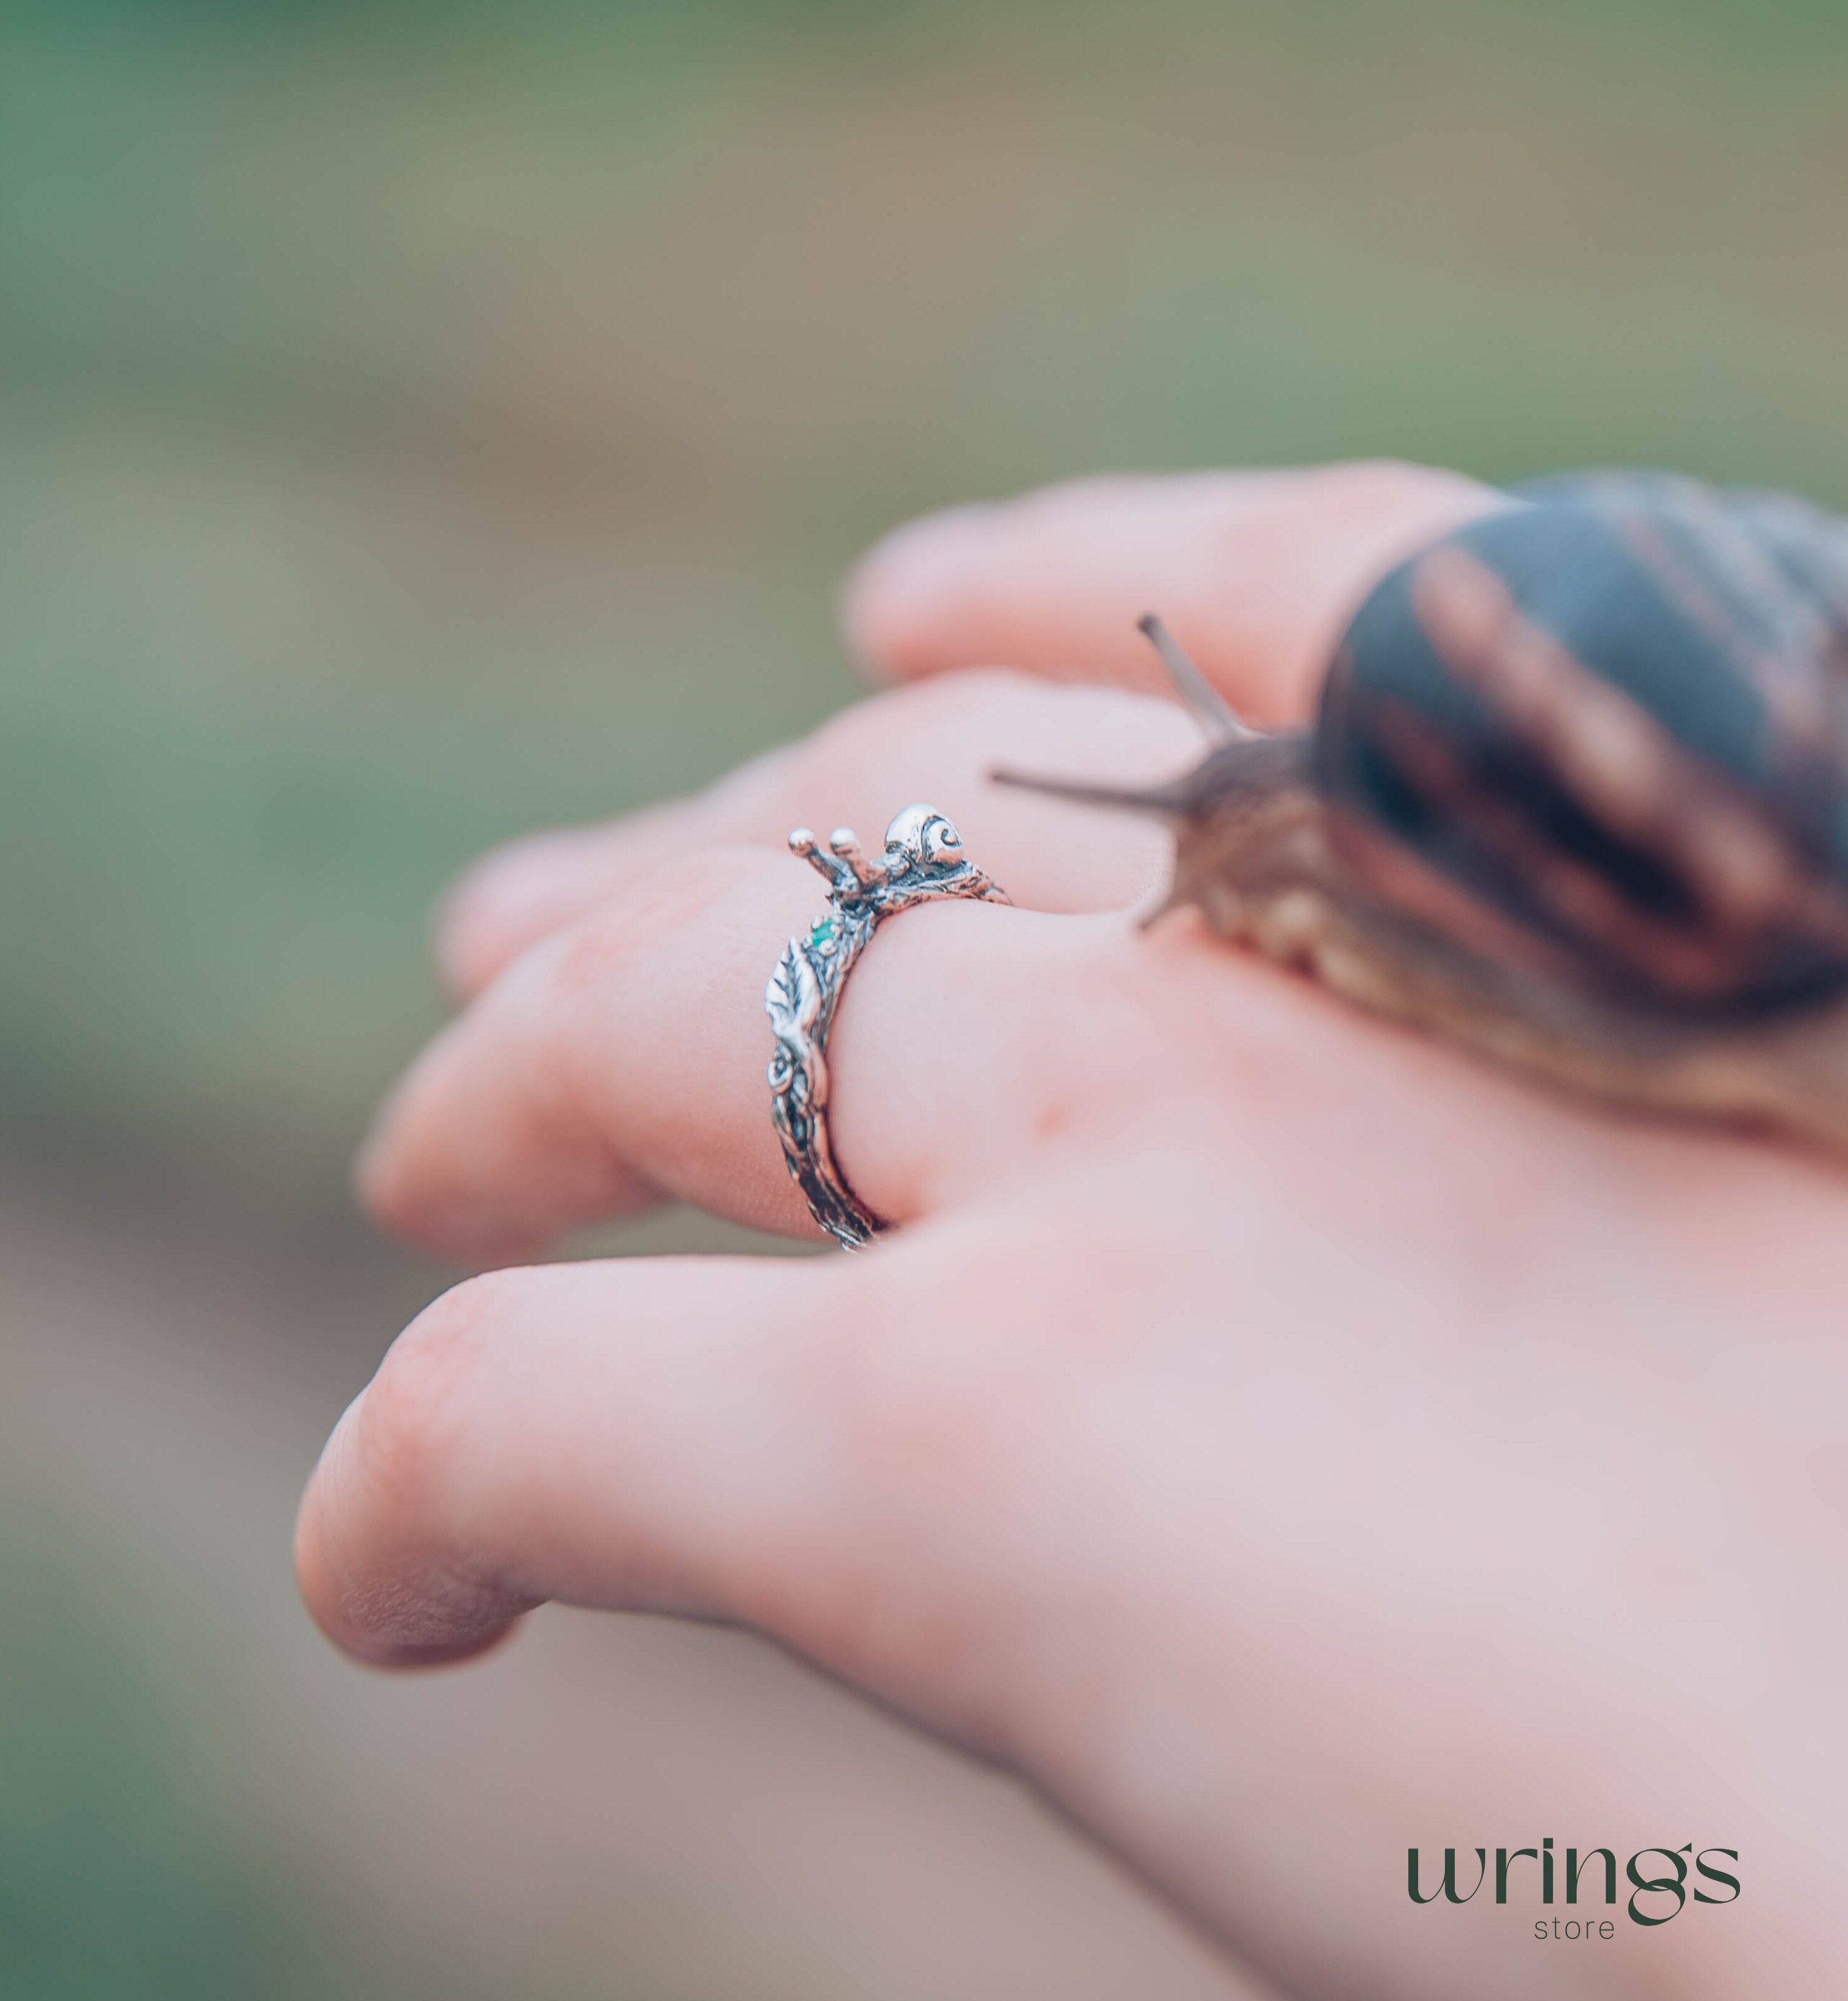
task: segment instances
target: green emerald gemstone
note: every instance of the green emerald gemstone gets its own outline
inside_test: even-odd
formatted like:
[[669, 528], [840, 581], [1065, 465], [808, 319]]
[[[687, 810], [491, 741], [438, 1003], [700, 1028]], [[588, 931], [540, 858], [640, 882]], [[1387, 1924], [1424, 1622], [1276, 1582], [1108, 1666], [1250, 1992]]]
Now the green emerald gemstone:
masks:
[[809, 936], [811, 945], [823, 945], [831, 941], [834, 934], [835, 927], [833, 919], [828, 916], [815, 920]]

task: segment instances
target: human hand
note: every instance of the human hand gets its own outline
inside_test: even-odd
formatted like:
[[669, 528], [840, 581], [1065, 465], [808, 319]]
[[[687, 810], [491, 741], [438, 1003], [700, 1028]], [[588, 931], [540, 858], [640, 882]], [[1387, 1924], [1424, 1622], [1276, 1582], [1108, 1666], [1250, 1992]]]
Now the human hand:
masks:
[[[440, 950], [465, 1007], [386, 1108], [361, 1171], [372, 1209], [404, 1235], [475, 1261], [529, 1253], [567, 1227], [674, 1195], [756, 1226], [813, 1234], [770, 1127], [760, 992], [784, 940], [820, 907], [814, 878], [781, 844], [796, 823], [877, 830], [914, 799], [942, 807], [1017, 906], [933, 904], [884, 927], [846, 990], [831, 1044], [836, 1148], [851, 1186], [900, 1230], [857, 1258], [632, 1260], [499, 1272], [456, 1287], [412, 1324], [335, 1432], [304, 1503], [298, 1553], [304, 1594], [329, 1634], [363, 1659], [412, 1667], [478, 1653], [545, 1599], [742, 1620], [1025, 1779], [1303, 1996], [1806, 1996], [1839, 1992], [1841, 1951], [1828, 1928], [1844, 1743], [1834, 1686], [1846, 1625], [1833, 1577], [1848, 1490], [1839, 1293], [1844, 1183], [1834, 1166], [1738, 1137], [1617, 1122], [1344, 1007], [1177, 917], [1142, 935], [1126, 912], [1161, 880], [1160, 831], [988, 787], [993, 764], [1130, 779], [1178, 771], [1198, 753], [1180, 712], [1153, 694], [1131, 621], [1152, 606], [1255, 720], [1298, 719], [1347, 613], [1385, 567], [1496, 497], [1449, 475], [1355, 467], [1316, 474], [1098, 483], [921, 524], [874, 552], [847, 595], [849, 633], [886, 673], [910, 680], [694, 801], [491, 858], [451, 900]], [[1508, 1905], [1492, 1903], [1495, 1849], [1738, 1849], [1742, 1896], [1645, 1929], [1593, 1889], [1543, 1916], [1615, 1919], [1611, 1940], [1537, 1940], [1536, 1860], [1515, 1860]], [[1465, 1906], [1410, 1902], [1404, 1851], [1417, 1844], [1432, 1888], [1445, 1846], [1488, 1850], [1491, 1883]]]

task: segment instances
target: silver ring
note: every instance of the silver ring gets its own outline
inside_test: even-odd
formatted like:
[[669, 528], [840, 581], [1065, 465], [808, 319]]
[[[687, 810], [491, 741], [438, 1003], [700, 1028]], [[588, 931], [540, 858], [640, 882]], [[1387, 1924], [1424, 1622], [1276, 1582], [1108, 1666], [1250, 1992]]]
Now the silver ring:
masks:
[[835, 1011], [847, 976], [880, 922], [914, 904], [945, 897], [1008, 902], [1004, 892], [962, 854], [960, 835], [951, 821], [926, 805], [910, 806], [891, 820], [880, 860], [868, 861], [850, 829], [837, 829], [824, 851], [811, 831], [798, 828], [788, 836], [791, 851], [809, 861], [828, 882], [830, 910], [802, 936], [791, 938], [765, 990], [765, 1007], [778, 1042], [768, 1071], [773, 1119], [792, 1178], [801, 1189], [818, 1226], [847, 1249], [858, 1248], [886, 1227], [849, 1189], [834, 1157], [829, 1123], [830, 1078], [826, 1050]]

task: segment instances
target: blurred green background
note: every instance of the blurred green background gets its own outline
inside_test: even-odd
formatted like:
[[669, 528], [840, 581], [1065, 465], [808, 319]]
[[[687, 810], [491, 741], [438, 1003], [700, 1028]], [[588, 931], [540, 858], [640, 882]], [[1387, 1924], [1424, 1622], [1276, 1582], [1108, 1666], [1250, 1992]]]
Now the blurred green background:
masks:
[[[664, 1763], [624, 1848], [594, 1811], [562, 1831], [544, 1752], [518, 1802], [444, 1780], [541, 1699], [607, 1731], [608, 1674], [670, 1707], [687, 1677], [659, 1637], [557, 1639], [569, 1698], [534, 1669], [483, 1670], [478, 1696], [390, 1694], [323, 1657], [287, 1602], [287, 1509], [321, 1432], [435, 1275], [372, 1247], [344, 1216], [343, 1163], [376, 1094], [440, 1014], [423, 954], [426, 911], [447, 875], [485, 844], [534, 823], [613, 812], [701, 781], [851, 698], [829, 597], [856, 551], [912, 511], [1091, 470], [1398, 454], [1503, 479], [1583, 462], [1665, 464], [1848, 503], [1848, 9], [1838, 0], [605, 0], [520, 5], [0, 0], [0, 1284], [8, 1409], [0, 1421], [0, 1996], [1030, 1994], [1230, 1992], [1197, 1948], [1124, 1888], [1113, 1933], [1068, 1964], [1053, 1941], [1105, 1879], [1025, 1812], [818, 1710], [813, 1759], [760, 1790], [764, 1843], [803, 1860], [761, 1916], [763, 1850], [698, 1861], [742, 1797]], [[404, 1798], [504, 1819], [518, 1839], [405, 1874]], [[735, 1765], [797, 1693], [755, 1656], [729, 1657], [712, 1695]], [[924, 1902], [978, 1895], [953, 1870], [980, 1824], [1011, 1888], [949, 1958]], [[541, 1848], [584, 1894], [485, 1904], [470, 1884]], [[854, 1891], [830, 1843], [851, 1826], [890, 1867]], [[445, 1715], [416, 1767], [367, 1762]], [[915, 1787], [950, 1787], [939, 1856]], [[673, 1221], [632, 1241], [716, 1241]]]

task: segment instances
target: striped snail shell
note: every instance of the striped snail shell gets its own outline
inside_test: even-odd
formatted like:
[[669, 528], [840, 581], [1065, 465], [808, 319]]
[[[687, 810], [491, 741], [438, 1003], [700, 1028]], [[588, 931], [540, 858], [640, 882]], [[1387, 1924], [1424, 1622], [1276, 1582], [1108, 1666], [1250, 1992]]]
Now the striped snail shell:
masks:
[[[1541, 486], [1527, 503], [1478, 519], [1390, 573], [1366, 599], [1342, 640], [1324, 687], [1310, 765], [1314, 786], [1335, 810], [1335, 838], [1364, 875], [1404, 885], [1414, 877], [1382, 861], [1381, 837], [1450, 888], [1524, 933], [1549, 963], [1580, 980], [1669, 1007], [1748, 1009], [1796, 1004], [1848, 984], [1848, 529], [1794, 500], [1716, 493], [1688, 481], [1609, 477]], [[1461, 900], [1431, 896], [1430, 909], [1462, 911]]]
[[[1210, 743], [1204, 761], [1171, 785], [1136, 792], [997, 773], [1004, 781], [1166, 816], [1177, 837], [1170, 907], [1197, 904], [1213, 929], [1308, 971], [1353, 999], [1608, 1098], [1801, 1125], [1848, 1146], [1848, 525], [1787, 496], [1717, 490], [1668, 475], [1603, 473], [1537, 482], [1413, 556], [1378, 582], [1350, 621], [1327, 672], [1313, 729], [1262, 734], [1240, 722], [1153, 617], [1143, 621]], [[1825, 1014], [1832, 1023], [1828, 1047], [1794, 1042], [1780, 1025]]]

